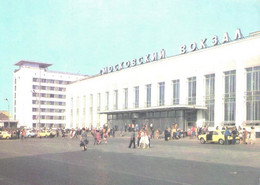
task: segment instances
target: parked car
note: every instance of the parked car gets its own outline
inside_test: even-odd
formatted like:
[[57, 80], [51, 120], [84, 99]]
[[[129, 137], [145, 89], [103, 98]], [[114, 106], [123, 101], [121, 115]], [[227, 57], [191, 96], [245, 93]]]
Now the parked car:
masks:
[[26, 137], [30, 137], [28, 138], [35, 137], [36, 137], [37, 134], [30, 130], [29, 130], [27, 131], [26, 132], [25, 138]]
[[42, 130], [44, 131], [41, 131], [38, 133], [38, 137], [41, 137], [39, 138], [44, 137], [54, 137], [55, 135], [53, 131], [47, 130]]
[[10, 139], [11, 138], [11, 134], [9, 132], [5, 131], [0, 131], [0, 138], [3, 139]]
[[[223, 145], [225, 142], [225, 137], [223, 131], [216, 130], [214, 131], [210, 131], [205, 134], [199, 135], [198, 137], [199, 139], [201, 144], [204, 144], [208, 142], [209, 143], [218, 143]], [[236, 137], [236, 143], [239, 144], [240, 142], [239, 137]], [[233, 136], [228, 136], [228, 141], [231, 142], [233, 138], [231, 137]]]

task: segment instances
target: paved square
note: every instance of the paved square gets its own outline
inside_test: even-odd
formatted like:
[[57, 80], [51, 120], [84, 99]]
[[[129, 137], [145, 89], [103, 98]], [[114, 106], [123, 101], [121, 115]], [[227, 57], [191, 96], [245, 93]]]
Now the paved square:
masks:
[[260, 184], [260, 149], [259, 141], [253, 145], [236, 145], [200, 144], [198, 140], [191, 140], [187, 138], [175, 141], [152, 140], [150, 149], [128, 149], [129, 137], [110, 138], [108, 144], [94, 145], [91, 137], [87, 152], [81, 151], [78, 139], [61, 138], [27, 139], [23, 141], [17, 140], [0, 140], [0, 185], [45, 185], [50, 184], [75, 185], [79, 184], [94, 185], [165, 185], [186, 185], [190, 184], [207, 185], [219, 184], [224, 185], [236, 184], [237, 185], [256, 185]]

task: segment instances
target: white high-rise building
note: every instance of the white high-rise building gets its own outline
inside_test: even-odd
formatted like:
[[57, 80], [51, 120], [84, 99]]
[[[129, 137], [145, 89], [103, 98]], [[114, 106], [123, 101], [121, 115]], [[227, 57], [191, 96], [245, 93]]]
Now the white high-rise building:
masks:
[[111, 66], [103, 68], [100, 72], [100, 75], [93, 76], [70, 84], [67, 89], [67, 127], [99, 127], [106, 123], [110, 124], [110, 126], [118, 125], [121, 130], [125, 124], [133, 123], [139, 124], [139, 128], [144, 124], [153, 122], [154, 127], [163, 130], [173, 124], [171, 123], [177, 123], [180, 129], [186, 131], [194, 125], [197, 126], [221, 127], [225, 126], [248, 127], [255, 126], [258, 132], [260, 131], [260, 33], [253, 33], [246, 37], [243, 36], [239, 28], [230, 37], [227, 32], [221, 37], [213, 36], [211, 40], [203, 39], [198, 43], [193, 43], [186, 45], [180, 47], [180, 54], [172, 57], [165, 57], [165, 50], [127, 61]]
[[42, 63], [27, 61], [20, 61], [14, 65], [19, 66], [19, 69], [14, 71], [13, 79], [14, 88], [13, 86], [14, 94], [13, 98], [14, 102], [14, 119], [18, 121], [18, 127], [23, 126], [30, 128], [49, 127], [64, 127], [66, 123], [66, 89], [67, 85], [74, 81], [87, 77], [86, 75], [82, 75], [62, 72], [50, 71], [47, 68], [53, 64]]

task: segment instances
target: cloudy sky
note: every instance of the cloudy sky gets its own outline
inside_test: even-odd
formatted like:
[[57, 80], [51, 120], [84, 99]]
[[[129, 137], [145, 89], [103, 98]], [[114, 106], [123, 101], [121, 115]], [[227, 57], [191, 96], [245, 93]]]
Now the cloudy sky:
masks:
[[260, 0], [250, 0], [246, 1], [240, 0], [188, 0], [184, 1], [180, 0], [62, 0], [6, 0], [0, 2], [0, 97], [0, 110], [7, 110], [8, 105], [4, 99], [8, 98], [12, 107], [13, 88], [12, 84], [13, 72], [18, 67], [13, 65], [20, 60], [25, 60], [49, 63], [53, 64], [48, 70], [86, 74], [90, 75], [97, 74], [101, 68], [139, 57], [143, 57], [147, 54], [165, 49], [167, 57], [180, 54], [180, 46], [184, 44], [188, 45], [192, 42], [199, 43], [201, 39], [207, 38], [210, 46], [212, 36], [217, 35], [221, 40], [226, 31], [229, 35], [231, 40], [234, 39], [236, 29], [240, 28], [244, 37], [248, 36], [250, 32], [260, 31]]

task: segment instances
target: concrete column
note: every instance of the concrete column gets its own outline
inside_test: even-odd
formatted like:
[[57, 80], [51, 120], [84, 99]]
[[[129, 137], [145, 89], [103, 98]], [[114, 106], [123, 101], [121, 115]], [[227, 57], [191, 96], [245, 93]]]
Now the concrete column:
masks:
[[204, 105], [205, 87], [204, 84], [204, 76], [202, 75], [198, 75], [196, 78], [196, 105]]
[[135, 87], [133, 86], [129, 86], [128, 89], [128, 109], [130, 109], [134, 108], [135, 100]]
[[180, 79], [180, 104], [188, 104], [187, 98], [188, 96], [188, 91], [187, 82], [187, 78], [183, 77], [181, 78]]
[[214, 117], [215, 123], [214, 127], [219, 126], [221, 126], [221, 124], [224, 120], [224, 101], [223, 97], [224, 91], [224, 79], [223, 72], [221, 70], [217, 70], [216, 74], [215, 75], [215, 112]]
[[243, 121], [247, 120], [246, 119], [246, 105], [244, 93], [246, 90], [246, 75], [243, 62], [240, 61], [240, 59], [237, 59], [236, 77], [236, 112], [235, 119], [236, 127], [241, 126], [242, 126]]
[[140, 108], [145, 107], [145, 103], [146, 99], [145, 100], [146, 96], [145, 85], [143, 85], [143, 84], [139, 86], [139, 106]]
[[158, 84], [156, 83], [152, 83], [151, 88], [151, 105], [152, 107], [160, 105], [159, 104], [159, 103], [158, 100], [159, 102], [158, 95], [159, 97], [158, 93], [159, 89], [158, 91]]
[[173, 96], [172, 98], [173, 91], [172, 88], [173, 90], [172, 85], [172, 81], [168, 80], [170, 81], [165, 81], [165, 105], [172, 105], [172, 100]]

